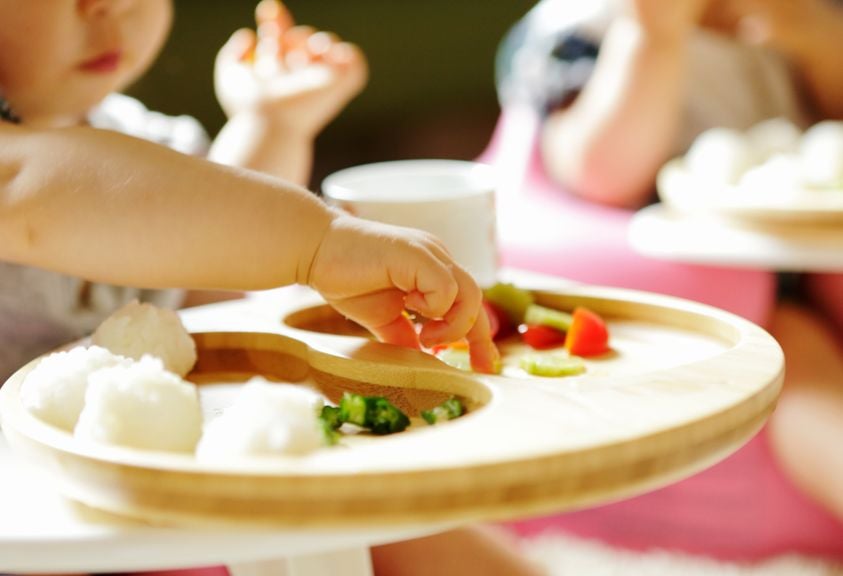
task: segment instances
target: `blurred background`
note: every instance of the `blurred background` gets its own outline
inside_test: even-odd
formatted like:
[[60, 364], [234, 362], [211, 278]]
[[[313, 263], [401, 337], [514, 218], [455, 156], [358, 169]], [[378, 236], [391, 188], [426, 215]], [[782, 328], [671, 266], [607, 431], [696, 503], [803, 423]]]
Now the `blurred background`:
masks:
[[[319, 138], [311, 187], [315, 188], [326, 174], [347, 166], [385, 160], [428, 157], [470, 159], [480, 154], [491, 135], [498, 113], [494, 82], [494, 57], [498, 44], [508, 28], [535, 3], [531, 1], [501, 0], [290, 0], [286, 3], [298, 22], [334, 32], [362, 47], [370, 62], [369, 86]], [[128, 92], [143, 101], [149, 108], [171, 114], [189, 114], [199, 119], [213, 136], [225, 121], [213, 94], [212, 73], [215, 54], [236, 28], [254, 26], [254, 0], [174, 0], [176, 16], [171, 38], [153, 69]]]

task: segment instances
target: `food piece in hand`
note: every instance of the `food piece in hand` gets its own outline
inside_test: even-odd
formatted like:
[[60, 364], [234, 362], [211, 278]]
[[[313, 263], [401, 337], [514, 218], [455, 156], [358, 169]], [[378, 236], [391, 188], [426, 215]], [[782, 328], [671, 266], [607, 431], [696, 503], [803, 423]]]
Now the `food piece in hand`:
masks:
[[432, 425], [454, 419], [463, 415], [465, 411], [464, 407], [461, 401], [457, 397], [452, 397], [430, 410], [421, 411], [420, 415], [428, 424]]
[[466, 371], [472, 371], [469, 351], [466, 347], [456, 347], [445, 347], [435, 352], [435, 356], [440, 360], [451, 367]]
[[364, 428], [378, 435], [391, 434], [405, 430], [410, 423], [409, 417], [393, 405], [386, 398], [373, 396], [368, 397], [350, 393], [344, 393], [339, 405], [340, 419], [343, 423], [350, 423]]
[[578, 307], [573, 312], [571, 325], [566, 335], [565, 346], [569, 353], [580, 356], [591, 356], [603, 354], [609, 351], [609, 336], [608, 329], [603, 319], [597, 313], [582, 307]]
[[530, 325], [540, 325], [549, 326], [565, 333], [570, 328], [572, 321], [572, 317], [569, 313], [534, 304], [528, 307], [524, 316], [524, 323]]
[[543, 350], [562, 346], [565, 343], [566, 333], [550, 326], [529, 324], [522, 324], [519, 328], [522, 340], [532, 348], [538, 350]]
[[723, 128], [715, 128], [706, 131], [696, 138], [685, 156], [685, 166], [693, 176], [701, 180], [718, 186], [731, 185], [737, 184], [742, 176], [756, 161], [754, 151], [748, 139], [739, 131]]
[[160, 358], [168, 370], [183, 377], [190, 372], [197, 359], [195, 343], [182, 324], [176, 312], [149, 304], [132, 301], [116, 311], [99, 326], [92, 336], [92, 342], [117, 354], [138, 360], [145, 354]]
[[146, 355], [140, 361], [100, 369], [90, 374], [84, 406], [74, 431], [76, 438], [86, 441], [150, 450], [189, 452], [194, 449], [202, 431], [202, 418], [196, 386], [165, 370], [160, 360]]
[[570, 356], [563, 352], [548, 354], [530, 354], [522, 356], [520, 360], [520, 367], [530, 374], [538, 376], [549, 377], [556, 377], [576, 375], [584, 373], [586, 369], [584, 362], [581, 358], [574, 356]]
[[843, 121], [829, 121], [819, 122], [807, 130], [801, 139], [799, 158], [801, 179], [809, 186], [821, 188], [843, 188]]
[[325, 435], [326, 428], [319, 416], [324, 404], [324, 398], [315, 391], [296, 385], [269, 382], [260, 377], [255, 377], [243, 386], [232, 405], [225, 409], [222, 415], [207, 424], [196, 451], [198, 458], [205, 460], [222, 460], [254, 456], [260, 457], [286, 455], [303, 455], [328, 444], [331, 440]]
[[520, 289], [509, 283], [498, 283], [484, 290], [484, 298], [506, 314], [512, 323], [516, 326], [524, 321], [524, 316], [528, 307], [534, 303], [534, 296], [528, 291]]
[[132, 361], [98, 346], [84, 347], [79, 346], [67, 351], [54, 353], [42, 359], [26, 376], [21, 386], [21, 400], [25, 408], [41, 420], [69, 432], [74, 429], [84, 405], [89, 375], [99, 369], [119, 365], [128, 365]]

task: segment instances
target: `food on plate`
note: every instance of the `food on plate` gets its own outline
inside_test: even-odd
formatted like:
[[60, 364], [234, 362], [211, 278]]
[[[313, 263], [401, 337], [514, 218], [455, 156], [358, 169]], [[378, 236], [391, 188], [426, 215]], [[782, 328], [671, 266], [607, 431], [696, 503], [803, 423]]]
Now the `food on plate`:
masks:
[[197, 458], [204, 460], [225, 460], [254, 456], [303, 455], [329, 444], [329, 437], [319, 417], [325, 399], [316, 391], [297, 385], [270, 382], [260, 377], [254, 377], [240, 389], [233, 403], [218, 417], [207, 423], [196, 450]]
[[129, 364], [131, 360], [98, 346], [84, 347], [79, 346], [67, 351], [54, 353], [41, 359], [22, 381], [20, 394], [23, 406], [31, 413], [43, 421], [69, 432], [74, 429], [84, 406], [89, 377], [94, 372], [102, 368]]
[[422, 411], [420, 415], [428, 424], [432, 425], [458, 418], [465, 413], [465, 408], [461, 401], [456, 397], [452, 397], [431, 409]]
[[723, 128], [714, 128], [701, 133], [693, 143], [684, 158], [684, 165], [689, 174], [700, 181], [721, 187], [734, 186], [742, 192], [750, 192], [778, 200], [791, 201], [813, 190], [843, 189], [843, 121], [826, 120], [810, 127], [803, 133], [799, 127], [784, 118], [774, 118], [754, 125], [744, 132]]
[[749, 128], [746, 132], [746, 136], [752, 149], [752, 153], [755, 162], [763, 162], [777, 155], [787, 155], [794, 154], [798, 151], [802, 130], [792, 122], [784, 118], [779, 117], [762, 121]]
[[528, 307], [522, 320], [524, 324], [547, 326], [562, 332], [566, 332], [570, 327], [573, 320], [571, 314], [558, 310], [534, 304]]
[[823, 121], [808, 129], [802, 138], [800, 149], [800, 174], [803, 181], [810, 186], [820, 188], [843, 188], [843, 121]]
[[407, 415], [385, 398], [377, 396], [364, 396], [346, 392], [341, 399], [338, 408], [338, 422], [352, 424], [368, 430], [377, 435], [385, 435], [403, 431], [409, 426], [410, 421]]
[[529, 306], [533, 304], [535, 300], [533, 295], [528, 291], [516, 287], [510, 283], [498, 283], [484, 290], [484, 300], [492, 305], [492, 310], [499, 310], [504, 312], [509, 320], [516, 326], [522, 322], [525, 314]]
[[585, 372], [586, 367], [581, 357], [572, 356], [562, 350], [551, 354], [529, 354], [525, 355], [520, 358], [520, 367], [528, 373], [533, 375], [545, 377], [556, 377], [577, 375]]
[[576, 307], [573, 312], [571, 325], [567, 332], [565, 340], [565, 349], [571, 354], [581, 356], [594, 356], [603, 354], [609, 351], [609, 332], [604, 320], [598, 314], [584, 307]]
[[692, 175], [700, 179], [715, 185], [733, 185], [738, 183], [741, 177], [755, 162], [755, 153], [748, 138], [740, 131], [724, 128], [713, 128], [704, 132], [694, 140], [685, 157], [685, 165]]
[[[501, 349], [505, 364], [513, 365], [506, 359], [524, 353], [517, 349], [519, 344], [525, 344], [536, 351], [563, 349], [545, 359], [542, 355], [528, 354], [514, 363], [529, 374], [540, 376], [565, 376], [582, 373], [587, 367], [578, 357], [592, 357], [602, 355], [610, 351], [608, 327], [603, 319], [595, 312], [584, 307], [577, 307], [570, 312], [536, 304], [532, 293], [509, 284], [498, 284], [484, 291], [488, 314], [499, 314], [498, 323], [507, 322], [512, 326], [517, 326], [518, 339], [509, 337], [514, 331], [497, 330], [495, 338]], [[458, 341], [446, 346], [437, 346], [431, 350], [435, 356], [448, 365], [466, 371], [471, 371], [469, 355], [465, 341]]]
[[550, 326], [538, 324], [523, 324], [519, 326], [519, 332], [523, 341], [535, 350], [545, 350], [559, 347], [564, 345], [566, 333]]
[[175, 311], [133, 301], [124, 306], [109, 317], [97, 328], [92, 337], [92, 342], [115, 353], [138, 360], [144, 355], [150, 355], [160, 358], [167, 369], [176, 374], [183, 376], [190, 372], [197, 359], [195, 343], [184, 327]]
[[194, 450], [202, 432], [202, 417], [196, 385], [183, 380], [177, 375], [166, 370], [160, 359], [145, 355], [139, 361], [102, 368], [90, 373], [83, 407], [74, 430], [74, 436], [83, 441], [151, 450], [190, 452]]

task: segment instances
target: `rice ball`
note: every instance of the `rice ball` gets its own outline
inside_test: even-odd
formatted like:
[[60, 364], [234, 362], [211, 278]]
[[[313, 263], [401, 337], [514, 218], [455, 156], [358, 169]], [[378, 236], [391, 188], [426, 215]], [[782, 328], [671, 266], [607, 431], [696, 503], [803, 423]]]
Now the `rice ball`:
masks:
[[800, 149], [800, 170], [803, 181], [809, 186], [824, 187], [843, 187], [843, 121], [823, 121], [813, 126], [805, 132], [802, 138]]
[[151, 450], [189, 452], [194, 450], [201, 435], [202, 417], [196, 386], [165, 370], [160, 359], [145, 355], [138, 362], [101, 369], [90, 375], [84, 406], [74, 431], [75, 437], [81, 440]]
[[96, 346], [86, 347], [79, 346], [67, 351], [57, 352], [43, 358], [26, 376], [22, 384], [20, 393], [23, 406], [41, 420], [69, 432], [75, 427], [83, 407], [90, 374], [102, 368], [114, 366], [125, 366], [131, 363], [130, 359], [115, 354], [104, 348]]
[[325, 445], [325, 434], [318, 417], [324, 402], [323, 396], [314, 391], [297, 385], [272, 383], [256, 376], [242, 387], [232, 405], [225, 409], [222, 415], [207, 424], [197, 449], [197, 457], [206, 460], [216, 460], [248, 456], [288, 455], [302, 455]]
[[157, 307], [151, 304], [132, 301], [116, 311], [99, 326], [92, 336], [92, 342], [119, 354], [138, 360], [144, 355], [150, 355], [160, 358], [167, 370], [182, 376], [190, 372], [196, 362], [197, 356], [195, 343], [184, 327], [177, 313], [172, 310]]
[[799, 164], [796, 155], [779, 154], [773, 156], [765, 162], [747, 171], [740, 180], [740, 186], [748, 193], [763, 196], [765, 200], [788, 201], [795, 201], [801, 193], [801, 184], [799, 176]]
[[693, 176], [715, 185], [730, 185], [737, 184], [742, 176], [755, 162], [755, 156], [753, 148], [748, 139], [739, 131], [723, 128], [715, 128], [706, 131], [696, 138], [685, 157], [686, 166]]
[[761, 162], [781, 154], [795, 154], [798, 150], [802, 133], [801, 129], [792, 122], [784, 118], [779, 117], [766, 120], [754, 125], [747, 131], [746, 135], [757, 161]]

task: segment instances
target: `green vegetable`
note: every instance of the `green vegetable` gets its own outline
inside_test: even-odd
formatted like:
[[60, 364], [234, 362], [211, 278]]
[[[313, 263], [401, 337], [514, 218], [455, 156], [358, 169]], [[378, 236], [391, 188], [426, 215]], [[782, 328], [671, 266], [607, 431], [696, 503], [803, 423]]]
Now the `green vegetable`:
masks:
[[343, 423], [351, 423], [367, 429], [375, 434], [382, 435], [403, 431], [410, 423], [409, 418], [399, 409], [393, 405], [385, 398], [372, 396], [366, 397], [357, 394], [345, 393], [342, 398], [339, 405], [339, 420]]
[[530, 292], [520, 289], [509, 283], [498, 283], [484, 290], [484, 298], [496, 306], [505, 313], [515, 325], [522, 323], [528, 307], [534, 303], [534, 297]]
[[530, 374], [547, 377], [555, 377], [577, 375], [585, 372], [586, 368], [582, 359], [575, 356], [570, 356], [566, 353], [555, 353], [553, 354], [532, 354], [523, 356], [520, 360], [520, 367]]
[[420, 415], [427, 423], [432, 425], [441, 422], [454, 419], [459, 417], [465, 412], [464, 407], [460, 400], [455, 397], [451, 397], [439, 405], [429, 410], [421, 411]]
[[466, 371], [471, 371], [471, 365], [469, 351], [464, 348], [445, 348], [435, 353], [435, 356], [446, 364], [455, 368]]
[[564, 312], [534, 304], [527, 308], [524, 318], [524, 323], [530, 325], [542, 325], [552, 327], [565, 333], [569, 330], [573, 320], [573, 315]]
[[327, 426], [334, 430], [339, 429], [342, 424], [339, 407], [329, 405], [325, 405], [322, 409], [320, 416]]

